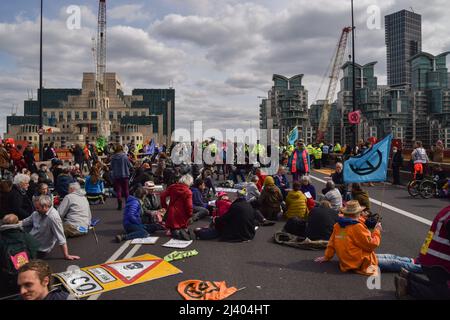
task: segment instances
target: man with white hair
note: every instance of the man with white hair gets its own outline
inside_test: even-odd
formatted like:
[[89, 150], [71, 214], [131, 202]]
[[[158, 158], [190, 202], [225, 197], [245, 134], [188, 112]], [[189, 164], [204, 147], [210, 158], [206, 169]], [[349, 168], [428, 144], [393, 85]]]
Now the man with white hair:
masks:
[[342, 196], [340, 192], [336, 187], [334, 182], [329, 180], [326, 184], [326, 186], [325, 190], [327, 190], [324, 197], [326, 201], [327, 199], [331, 204], [332, 209], [339, 211], [343, 204], [342, 200]]
[[89, 203], [85, 195], [85, 193], [81, 188], [79, 183], [77, 182], [69, 184], [69, 193], [62, 201], [58, 209], [61, 218], [63, 222], [64, 232], [67, 237], [76, 237], [88, 234], [89, 227], [91, 220], [91, 212]]
[[26, 230], [31, 228], [30, 234], [40, 243], [38, 254], [38, 258], [44, 258], [54, 247], [57, 242], [60, 247], [66, 260], [77, 260], [81, 258], [69, 254], [66, 238], [64, 232], [62, 221], [58, 212], [52, 205], [50, 196], [42, 195], [35, 199], [34, 204], [36, 211], [31, 214], [32, 215], [19, 223]]
[[27, 193], [30, 183], [30, 176], [23, 174], [18, 174], [14, 177], [13, 186], [8, 197], [8, 212], [4, 213], [11, 213], [17, 215], [20, 219], [24, 219], [30, 216], [33, 211], [33, 205], [31, 200], [28, 196]]

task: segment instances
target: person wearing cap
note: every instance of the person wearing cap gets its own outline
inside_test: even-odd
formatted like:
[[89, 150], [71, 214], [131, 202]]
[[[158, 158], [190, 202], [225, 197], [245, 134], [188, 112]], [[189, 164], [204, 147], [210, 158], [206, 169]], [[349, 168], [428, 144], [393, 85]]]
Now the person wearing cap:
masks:
[[163, 220], [166, 210], [162, 208], [161, 202], [159, 194], [155, 193], [155, 189], [156, 187], [154, 181], [146, 181], [143, 187], [147, 192], [143, 200], [142, 209], [143, 207], [143, 213], [142, 220], [144, 224], [153, 223], [162, 224]]
[[293, 175], [293, 181], [299, 181], [299, 178], [304, 175], [309, 173], [310, 163], [310, 156], [308, 152], [305, 147], [303, 140], [299, 140], [297, 147], [293, 152], [289, 159], [288, 163], [288, 167]]
[[229, 198], [227, 193], [225, 192], [219, 192], [217, 195], [218, 199], [215, 202], [216, 210], [214, 210], [213, 217], [220, 217], [227, 213], [232, 204], [232, 202]]
[[378, 261], [374, 251], [381, 244], [381, 224], [377, 223], [372, 233], [362, 221], [361, 214], [366, 208], [361, 206], [358, 201], [352, 200], [347, 202], [347, 206], [339, 210], [343, 215], [334, 226], [333, 231], [328, 243], [324, 256], [315, 259], [315, 261], [320, 263], [330, 261], [336, 253], [339, 260], [339, 265], [342, 272], [352, 271], [364, 275], [374, 275], [378, 274]]

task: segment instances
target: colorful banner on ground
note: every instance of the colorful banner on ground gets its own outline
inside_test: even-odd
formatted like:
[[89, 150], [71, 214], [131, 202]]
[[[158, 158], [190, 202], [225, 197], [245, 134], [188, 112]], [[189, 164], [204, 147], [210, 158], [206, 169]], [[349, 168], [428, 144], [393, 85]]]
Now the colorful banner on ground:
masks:
[[55, 277], [59, 279], [69, 292], [74, 294], [77, 298], [81, 298], [141, 283], [181, 273], [182, 271], [157, 256], [147, 254], [140, 256], [106, 263], [89, 267], [85, 267], [80, 269], [54, 274]]
[[354, 157], [350, 157], [347, 161], [344, 162], [344, 169], [343, 174], [345, 183], [381, 182], [386, 181], [389, 161], [389, 157], [392, 135], [389, 135], [381, 141], [370, 148], [362, 154]]
[[234, 287], [227, 288], [225, 281], [219, 282], [208, 281], [198, 280], [188, 280], [178, 283], [178, 291], [185, 300], [222, 300], [230, 296], [239, 290]]
[[194, 249], [195, 250], [187, 251], [174, 251], [171, 253], [165, 256], [164, 259], [165, 261], [169, 262], [186, 258], [198, 255], [198, 251]]
[[294, 145], [295, 143], [298, 139], [298, 129], [296, 126], [290, 133], [288, 137], [288, 141], [289, 145]]

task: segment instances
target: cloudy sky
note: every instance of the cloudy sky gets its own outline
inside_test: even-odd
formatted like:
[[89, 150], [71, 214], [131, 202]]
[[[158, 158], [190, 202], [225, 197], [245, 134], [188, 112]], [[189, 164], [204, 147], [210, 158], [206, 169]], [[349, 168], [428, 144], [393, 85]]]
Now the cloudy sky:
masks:
[[[309, 104], [324, 97], [328, 81], [319, 89], [335, 49], [342, 28], [351, 24], [350, 0], [261, 0], [247, 1], [224, 0], [107, 0], [108, 29], [107, 34], [107, 71], [119, 73], [127, 95], [134, 88], [168, 88], [171, 83], [176, 90], [176, 126], [189, 128], [190, 120], [204, 120], [204, 128], [245, 128], [258, 125], [260, 96], [266, 96], [274, 73], [291, 77], [296, 74], [304, 74], [303, 83], [309, 92]], [[48, 88], [81, 88], [82, 71], [91, 72], [95, 69], [91, 50], [93, 37], [96, 33], [98, 0], [44, 0], [44, 86]], [[7, 114], [17, 108], [18, 114], [23, 114], [23, 103], [32, 89], [36, 98], [36, 89], [39, 85], [39, 0], [20, 0], [0, 2], [0, 133], [5, 131]], [[386, 83], [386, 72], [384, 34], [384, 15], [403, 9], [413, 10], [422, 15], [423, 50], [435, 54], [450, 50], [450, 10], [446, 0], [415, 1], [397, 0], [355, 0], [356, 50], [357, 62], [363, 64], [378, 60], [376, 71], [381, 85]], [[66, 11], [71, 4], [81, 7], [81, 29], [69, 30], [66, 24], [69, 15]], [[381, 18], [379, 29], [373, 17], [373, 8], [379, 8]]]

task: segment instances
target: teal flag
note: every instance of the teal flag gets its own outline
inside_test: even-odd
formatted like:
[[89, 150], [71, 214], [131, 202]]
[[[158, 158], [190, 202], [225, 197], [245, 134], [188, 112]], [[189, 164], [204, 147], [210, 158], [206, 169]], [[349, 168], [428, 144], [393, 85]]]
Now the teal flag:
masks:
[[295, 145], [295, 143], [298, 139], [298, 129], [296, 126], [290, 133], [288, 137], [289, 146], [290, 145]]
[[347, 161], [344, 162], [344, 169], [343, 174], [345, 183], [381, 182], [386, 181], [389, 161], [389, 156], [391, 144], [393, 136], [391, 134], [373, 146], [362, 154], [354, 157], [350, 157]]

